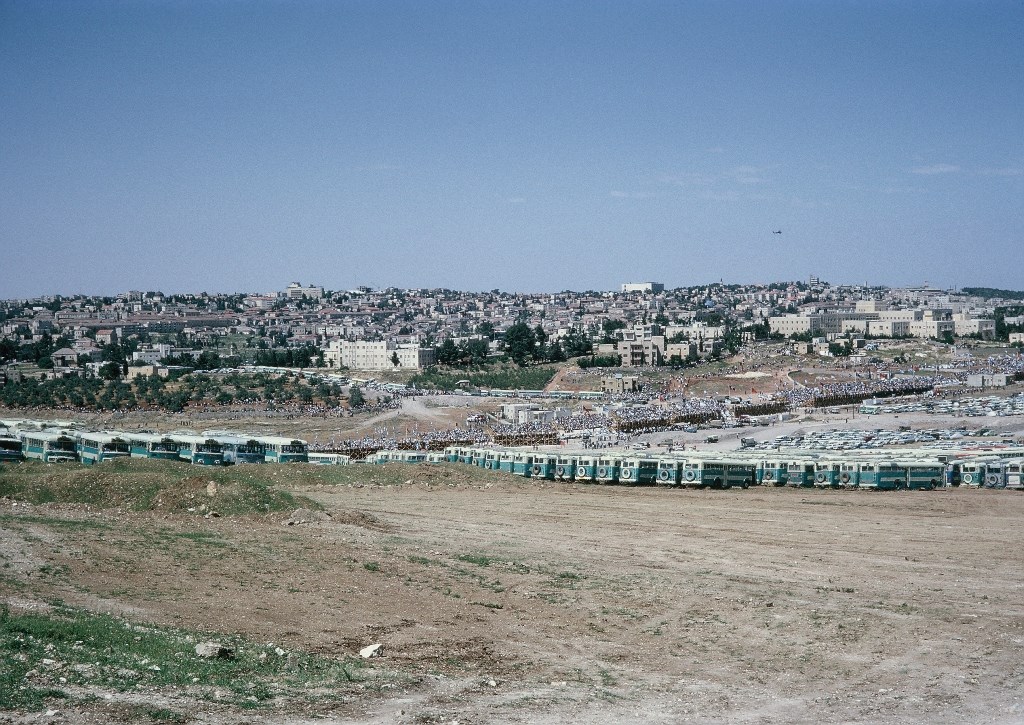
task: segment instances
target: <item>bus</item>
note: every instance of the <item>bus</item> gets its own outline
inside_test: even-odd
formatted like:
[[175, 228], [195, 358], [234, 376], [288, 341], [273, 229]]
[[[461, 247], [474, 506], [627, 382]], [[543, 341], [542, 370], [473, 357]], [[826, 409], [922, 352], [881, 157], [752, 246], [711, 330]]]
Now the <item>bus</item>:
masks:
[[531, 469], [531, 475], [535, 478], [542, 478], [548, 480], [554, 480], [557, 462], [557, 456], [553, 454], [543, 453], [535, 453], [533, 456], [533, 461]]
[[758, 467], [758, 484], [763, 485], [782, 486], [786, 485], [788, 478], [788, 467], [786, 462], [775, 459], [764, 459]]
[[512, 473], [515, 467], [515, 458], [517, 454], [510, 450], [504, 450], [499, 453], [497, 461], [498, 463], [497, 469], [505, 472]]
[[281, 437], [258, 437], [258, 441], [265, 445], [265, 461], [271, 463], [281, 463], [308, 462], [308, 445], [304, 440]]
[[137, 458], [175, 460], [179, 460], [179, 445], [173, 438], [156, 434], [144, 433], [135, 433], [130, 436], [129, 444], [132, 457]]
[[533, 454], [519, 452], [514, 454], [512, 460], [512, 473], [519, 476], [528, 477], [533, 476], [534, 458]]
[[1024, 463], [1019, 459], [1007, 460], [1006, 471], [1006, 488], [1018, 490], [1024, 488]]
[[258, 439], [235, 435], [223, 434], [212, 434], [209, 436], [221, 444], [223, 451], [223, 461], [225, 465], [249, 463], [266, 463], [266, 445]]
[[756, 482], [756, 463], [750, 460], [727, 458], [708, 458], [696, 460], [685, 460], [682, 469], [682, 485], [701, 488], [709, 487], [727, 489], [735, 486], [745, 489]]
[[24, 458], [23, 451], [23, 442], [16, 436], [12, 435], [8, 432], [0, 433], [0, 462], [15, 462], [20, 461]]
[[630, 457], [622, 459], [621, 469], [619, 475], [619, 482], [635, 485], [650, 485], [656, 483], [658, 472], [657, 468], [658, 460], [651, 457]]
[[854, 461], [845, 460], [840, 464], [839, 475], [839, 485], [844, 488], [855, 488], [858, 486], [859, 478], [858, 466]]
[[490, 470], [498, 470], [500, 463], [500, 452], [494, 449], [487, 449], [484, 454], [483, 467]]
[[901, 462], [907, 472], [906, 487], [911, 490], [930, 490], [944, 486], [944, 465], [936, 461], [926, 461], [916, 460]]
[[815, 471], [814, 486], [818, 488], [837, 488], [840, 486], [841, 462], [834, 460], [820, 460], [815, 463]]
[[602, 457], [597, 460], [596, 480], [600, 482], [609, 483], [616, 482], [618, 479], [622, 463], [621, 457]]
[[178, 443], [179, 458], [196, 465], [223, 465], [223, 448], [216, 440], [202, 436], [190, 435], [173, 435], [174, 440]]
[[876, 461], [859, 465], [858, 488], [881, 490], [897, 490], [905, 487], [907, 479], [907, 469], [898, 462], [880, 459]]
[[596, 476], [597, 462], [597, 458], [593, 456], [581, 456], [576, 461], [575, 479], [578, 481], [594, 481]]
[[801, 459], [803, 460], [793, 460], [787, 463], [787, 486], [792, 487], [813, 487], [815, 475], [815, 465], [813, 460]]
[[984, 483], [985, 469], [985, 465], [981, 462], [975, 459], [962, 461], [960, 465], [960, 475], [961, 483], [966, 486], [975, 488], [980, 486]]
[[78, 452], [80, 461], [84, 464], [90, 465], [114, 458], [121, 457], [130, 457], [131, 449], [129, 440], [121, 434], [101, 432], [79, 433], [78, 438]]
[[732, 458], [724, 461], [724, 479], [723, 488], [738, 487], [742, 489], [746, 489], [751, 485], [756, 484], [756, 472], [757, 464], [753, 460]]
[[709, 458], [693, 461], [687, 460], [683, 465], [683, 484], [703, 488], [710, 486], [714, 488], [730, 488], [734, 485], [744, 489], [757, 480], [755, 470], [758, 466], [754, 462], [728, 458]]
[[480, 447], [475, 447], [470, 449], [469, 450], [470, 458], [472, 464], [478, 467], [484, 467], [485, 460], [487, 449]]
[[347, 465], [351, 463], [351, 459], [348, 455], [332, 453], [308, 453], [308, 463], [316, 465]]
[[680, 484], [682, 468], [685, 461], [678, 459], [670, 459], [666, 458], [658, 461], [657, 466], [657, 482], [659, 485], [672, 486], [677, 486]]
[[454, 463], [458, 462], [462, 462], [461, 451], [461, 447], [453, 446], [447, 446], [444, 450], [445, 461]]
[[78, 457], [76, 441], [73, 435], [67, 431], [19, 431], [18, 436], [22, 443], [22, 451], [25, 458], [37, 459], [46, 462], [60, 462], [77, 461]]
[[991, 460], [986, 462], [983, 486], [986, 488], [1006, 488], [1006, 464], [1001, 460]]
[[[368, 456], [366, 459], [367, 462], [375, 464], [383, 464], [391, 462], [397, 462], [399, 459], [399, 451], [390, 449], [381, 449]], [[308, 461], [308, 453], [307, 455], [307, 463]]]
[[559, 455], [556, 461], [555, 476], [556, 480], [573, 480], [576, 469], [576, 457], [568, 455]]

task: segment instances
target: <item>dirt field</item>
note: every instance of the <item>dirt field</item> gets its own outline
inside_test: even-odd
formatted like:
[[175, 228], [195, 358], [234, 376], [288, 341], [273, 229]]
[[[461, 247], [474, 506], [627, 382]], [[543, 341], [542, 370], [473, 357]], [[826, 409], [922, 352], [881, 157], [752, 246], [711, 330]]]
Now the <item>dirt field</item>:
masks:
[[[349, 485], [328, 484], [320, 472], [291, 473], [281, 486], [318, 502], [331, 517], [301, 515], [287, 526], [288, 514], [211, 518], [178, 513], [98, 511], [78, 505], [0, 505], [0, 548], [4, 553], [3, 598], [18, 611], [57, 599], [88, 610], [113, 612], [134, 622], [245, 636], [253, 641], [332, 658], [352, 657], [365, 645], [382, 643], [382, 653], [332, 701], [268, 699], [260, 709], [238, 709], [196, 689], [150, 687], [125, 694], [95, 685], [82, 691], [96, 699], [56, 704], [48, 722], [133, 721], [124, 708], [144, 701], [178, 714], [177, 722], [457, 722], [684, 722], [812, 723], [1021, 722], [1024, 718], [1024, 581], [1017, 547], [1024, 496], [1006, 491], [962, 490], [892, 493], [765, 489], [696, 492], [540, 483], [456, 466], [363, 467]], [[0, 721], [38, 722], [38, 712], [0, 714]]]

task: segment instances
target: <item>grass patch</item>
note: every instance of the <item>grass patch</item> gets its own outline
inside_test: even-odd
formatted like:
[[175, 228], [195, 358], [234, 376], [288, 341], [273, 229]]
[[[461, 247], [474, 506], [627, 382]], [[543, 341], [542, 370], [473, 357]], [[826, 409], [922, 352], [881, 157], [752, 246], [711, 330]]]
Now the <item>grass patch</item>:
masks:
[[114, 527], [102, 522], [86, 519], [67, 519], [35, 515], [24, 515], [0, 514], [0, 524], [8, 525], [30, 523], [40, 524], [50, 527], [54, 527], [71, 530], [99, 531], [110, 530]]
[[[15, 467], [5, 467], [0, 475], [0, 495], [39, 505], [52, 502], [81, 504], [103, 509], [120, 508], [136, 511], [154, 510], [203, 514], [213, 510], [222, 515], [239, 515], [287, 511], [302, 507], [316, 510], [320, 508], [315, 502], [280, 489], [292, 482], [295, 473], [287, 466], [198, 467], [184, 462], [121, 458], [92, 466], [44, 464], [36, 461], [27, 461]], [[70, 525], [104, 527], [79, 521]]]
[[[0, 608], [0, 710], [37, 710], [50, 700], [70, 697], [62, 687], [81, 686], [121, 692], [135, 691], [137, 687], [157, 688], [186, 688], [212, 700], [216, 690], [222, 693], [216, 700], [248, 709], [269, 707], [277, 700], [332, 700], [363, 686], [372, 686], [371, 678], [394, 678], [376, 667], [371, 673], [362, 673], [363, 661], [355, 656], [337, 660], [297, 651], [279, 657], [272, 647], [234, 636], [211, 636], [165, 628], [138, 626], [114, 617], [58, 605], [47, 612], [13, 612], [5, 606]], [[195, 642], [212, 638], [235, 650], [234, 659], [202, 659], [194, 653]], [[158, 722], [178, 722], [181, 716], [172, 710], [157, 708], [138, 713]]]
[[494, 560], [493, 558], [482, 555], [468, 554], [463, 554], [456, 557], [459, 561], [475, 564], [482, 567], [488, 567]]

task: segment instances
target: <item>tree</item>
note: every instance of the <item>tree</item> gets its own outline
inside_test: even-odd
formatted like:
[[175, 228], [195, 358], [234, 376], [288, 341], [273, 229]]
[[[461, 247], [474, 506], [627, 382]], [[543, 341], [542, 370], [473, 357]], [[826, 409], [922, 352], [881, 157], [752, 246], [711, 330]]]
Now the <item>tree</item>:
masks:
[[608, 318], [602, 321], [602, 329], [604, 333], [602, 340], [605, 343], [609, 343], [613, 341], [613, 333], [618, 330], [626, 328], [626, 321]]
[[351, 385], [349, 393], [349, 403], [351, 408], [361, 408], [365, 403], [365, 399], [360, 388], [355, 385]]
[[524, 366], [528, 359], [532, 358], [536, 347], [536, 340], [534, 332], [526, 323], [520, 322], [511, 326], [505, 333], [505, 349], [508, 356], [520, 366]]
[[110, 361], [101, 366], [99, 370], [101, 377], [107, 380], [118, 380], [121, 374], [121, 365], [115, 361]]
[[455, 365], [459, 359], [459, 350], [451, 338], [447, 338], [441, 346], [436, 349], [436, 356], [439, 363], [445, 365]]
[[492, 323], [488, 321], [484, 321], [479, 324], [476, 329], [476, 333], [492, 340], [494, 339], [494, 327]]
[[400, 366], [400, 359], [396, 351], [394, 351], [390, 359], [392, 365], [396, 368]]
[[459, 358], [461, 362], [472, 364], [482, 364], [486, 361], [489, 351], [489, 345], [486, 339], [465, 340], [459, 347]]
[[567, 357], [575, 357], [590, 354], [593, 348], [591, 341], [583, 334], [572, 328], [564, 338], [563, 347], [565, 353]]

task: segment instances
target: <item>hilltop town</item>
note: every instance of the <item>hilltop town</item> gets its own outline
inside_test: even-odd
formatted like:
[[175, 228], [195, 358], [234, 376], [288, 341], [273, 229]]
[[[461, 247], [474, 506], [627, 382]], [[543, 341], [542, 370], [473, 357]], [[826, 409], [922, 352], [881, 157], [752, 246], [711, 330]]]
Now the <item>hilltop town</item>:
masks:
[[226, 358], [233, 362], [283, 361], [290, 366], [371, 371], [420, 370], [436, 364], [481, 363], [504, 354], [518, 361], [559, 361], [590, 354], [616, 363], [609, 367], [679, 366], [736, 352], [743, 343], [789, 339], [797, 351], [824, 356], [860, 354], [871, 339], [916, 338], [950, 343], [995, 340], [1015, 344], [1024, 340], [1022, 299], [999, 297], [999, 290], [938, 290], [926, 286], [910, 288], [834, 286], [812, 277], [809, 281], [761, 285], [713, 284], [667, 290], [659, 283], [624, 283], [619, 291], [522, 294], [495, 290], [477, 293], [440, 289], [326, 290], [321, 286], [292, 283], [280, 292], [267, 294], [176, 294], [130, 291], [115, 297], [57, 296], [0, 302], [0, 359], [10, 376], [24, 364], [64, 375], [99, 371], [104, 362], [122, 363], [122, 376], [132, 367], [204, 361]]

